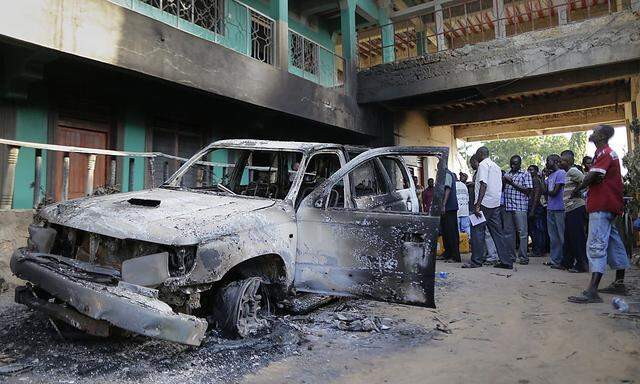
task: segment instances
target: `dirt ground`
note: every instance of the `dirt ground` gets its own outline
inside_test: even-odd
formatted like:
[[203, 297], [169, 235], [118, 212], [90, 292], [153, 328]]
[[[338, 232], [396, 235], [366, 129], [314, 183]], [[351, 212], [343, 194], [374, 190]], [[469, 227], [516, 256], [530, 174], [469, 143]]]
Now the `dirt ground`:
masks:
[[[610, 303], [611, 295], [602, 295], [606, 303], [586, 306], [566, 303], [566, 296], [581, 292], [588, 279], [588, 274], [571, 274], [541, 266], [542, 259], [534, 259], [531, 265], [518, 267], [517, 272], [488, 268], [461, 270], [458, 264], [438, 264], [437, 271], [448, 271], [447, 278], [437, 278], [437, 310], [358, 300], [341, 300], [305, 316], [289, 316], [275, 320], [273, 333], [246, 340], [223, 340], [211, 333], [201, 348], [191, 348], [139, 337], [102, 340], [62, 340], [45, 317], [12, 303], [10, 293], [0, 294], [0, 368], [11, 366], [25, 370], [0, 376], [0, 381], [12, 383], [37, 382], [82, 383], [86, 382], [235, 383], [496, 383], [640, 383], [640, 318], [615, 315]], [[371, 319], [379, 331], [355, 332], [337, 329], [338, 319], [350, 318]], [[632, 269], [628, 278], [636, 301], [640, 301], [640, 270]], [[604, 279], [608, 285], [614, 275], [610, 272]]]

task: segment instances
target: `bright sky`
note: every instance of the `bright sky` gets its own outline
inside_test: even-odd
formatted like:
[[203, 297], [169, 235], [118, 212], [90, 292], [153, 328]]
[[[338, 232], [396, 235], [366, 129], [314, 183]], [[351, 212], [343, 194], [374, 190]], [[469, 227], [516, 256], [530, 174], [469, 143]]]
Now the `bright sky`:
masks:
[[[622, 126], [615, 127], [615, 134], [609, 144], [615, 152], [616, 151], [620, 158], [621, 159], [627, 154], [628, 150], [628, 144], [627, 140], [626, 127]], [[472, 142], [469, 150], [469, 154], [472, 154], [484, 143], [480, 142]], [[595, 147], [592, 143], [588, 143], [586, 152], [588, 156], [593, 156], [595, 152]], [[627, 170], [623, 166], [622, 172], [624, 176], [627, 172]], [[570, 137], [571, 133], [566, 134], [562, 134], [563, 136]], [[588, 131], [587, 136], [591, 135], [592, 131]], [[582, 159], [576, 159], [579, 161]]]

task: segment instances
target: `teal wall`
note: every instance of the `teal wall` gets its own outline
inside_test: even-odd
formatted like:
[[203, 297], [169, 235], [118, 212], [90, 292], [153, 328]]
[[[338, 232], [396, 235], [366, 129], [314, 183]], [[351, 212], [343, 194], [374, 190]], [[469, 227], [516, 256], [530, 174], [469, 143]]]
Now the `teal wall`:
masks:
[[[123, 123], [124, 131], [123, 144], [123, 151], [145, 152], [146, 134], [145, 115], [141, 112], [132, 109], [127, 109]], [[146, 162], [144, 158], [135, 158], [134, 162], [134, 181], [133, 190], [140, 190], [144, 188], [144, 175]], [[121, 190], [124, 192], [129, 191], [129, 158], [124, 157], [122, 163], [122, 169]]]
[[[233, 0], [225, 0], [225, 32], [223, 36], [188, 22], [166, 12], [161, 11], [139, 0], [110, 0], [115, 3], [205, 39], [220, 44], [245, 55], [251, 55], [250, 34], [250, 20], [249, 11], [242, 4], [246, 5], [271, 18], [277, 19], [285, 5], [281, 3], [288, 0], [245, 0], [241, 1]], [[316, 43], [328, 49], [319, 49], [319, 72], [316, 76], [289, 65], [289, 72], [305, 78], [327, 87], [334, 86], [336, 70], [335, 43], [332, 38], [333, 31], [322, 24], [312, 27], [293, 17], [288, 17], [288, 25], [291, 30]], [[364, 10], [373, 15], [378, 15], [378, 10], [373, 0], [359, 0], [358, 5]]]
[[[48, 142], [48, 108], [46, 98], [38, 94], [35, 101], [17, 105], [16, 110], [16, 140], [46, 143]], [[16, 170], [13, 203], [13, 208], [18, 209], [25, 209], [32, 208], [33, 204], [35, 161], [35, 149], [29, 148], [21, 148], [19, 152], [19, 156]], [[42, 195], [44, 198], [45, 192], [47, 169], [46, 163], [47, 151], [43, 151], [43, 158], [40, 189], [43, 191]]]

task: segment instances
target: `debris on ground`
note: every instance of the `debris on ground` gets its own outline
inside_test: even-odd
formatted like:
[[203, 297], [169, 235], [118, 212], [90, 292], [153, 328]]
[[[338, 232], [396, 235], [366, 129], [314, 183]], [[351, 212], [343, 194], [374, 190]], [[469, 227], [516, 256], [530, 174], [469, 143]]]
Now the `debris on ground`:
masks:
[[511, 274], [507, 274], [495, 273], [491, 273], [489, 274], [493, 275], [509, 278], [513, 275]]
[[0, 366], [0, 376], [6, 376], [13, 375], [27, 371], [33, 368], [33, 366], [28, 364], [7, 364], [9, 365]]
[[[11, 374], [21, 380], [39, 382], [55, 376], [57, 382], [72, 381], [79, 383], [99, 381], [112, 383], [161, 381], [166, 383], [181, 382], [214, 382], [237, 383], [245, 376], [271, 363], [293, 355], [300, 355], [336, 344], [342, 349], [362, 353], [363, 349], [375, 353], [408, 348], [434, 339], [435, 331], [431, 328], [409, 322], [402, 318], [390, 318], [379, 315], [379, 304], [365, 300], [339, 298], [307, 315], [291, 315], [271, 316], [269, 332], [241, 339], [227, 339], [216, 331], [208, 332], [201, 346], [196, 348], [139, 336], [122, 337], [118, 336], [98, 340], [91, 338], [73, 340], [60, 337], [46, 316], [10, 302], [10, 297], [5, 294], [0, 297], [0, 366], [21, 363], [31, 366]], [[11, 370], [17, 370], [20, 366], [16, 365]], [[337, 325], [343, 321], [342, 329]]]
[[289, 299], [278, 303], [278, 308], [295, 315], [302, 315], [307, 314], [319, 308], [327, 305], [338, 300], [338, 297], [332, 296], [309, 294], [301, 294]]
[[435, 316], [433, 318], [436, 322], [436, 327], [435, 329], [446, 334], [451, 334], [453, 333], [451, 329], [448, 326], [448, 324], [441, 320], [439, 317]]
[[376, 324], [374, 320], [370, 318], [366, 315], [361, 313], [354, 313], [352, 312], [340, 313], [341, 312], [333, 314], [336, 321], [335, 324], [337, 328], [343, 331], [358, 332], [371, 332], [373, 331], [380, 332], [380, 328]]
[[8, 285], [4, 279], [0, 277], [0, 293], [2, 293], [8, 290]]

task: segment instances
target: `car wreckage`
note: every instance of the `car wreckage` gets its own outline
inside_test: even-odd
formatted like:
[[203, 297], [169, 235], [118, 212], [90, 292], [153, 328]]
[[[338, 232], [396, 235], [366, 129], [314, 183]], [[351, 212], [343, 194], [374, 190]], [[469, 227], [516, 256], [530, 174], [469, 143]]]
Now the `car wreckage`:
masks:
[[[200, 344], [210, 323], [230, 335], [245, 337], [266, 327], [265, 313], [273, 304], [301, 292], [340, 296], [356, 296], [384, 301], [434, 307], [435, 248], [444, 175], [449, 149], [442, 147], [390, 147], [371, 149], [332, 144], [242, 140], [223, 140], [212, 143], [189, 159], [159, 187], [141, 191], [89, 197], [55, 203], [41, 209], [29, 229], [28, 247], [17, 249], [10, 260], [13, 273], [28, 283], [16, 289], [16, 301], [47, 313], [51, 318], [93, 335], [107, 336], [115, 329], [190, 345]], [[431, 156], [439, 159], [433, 214], [421, 213], [414, 183], [404, 163], [403, 156]]]

